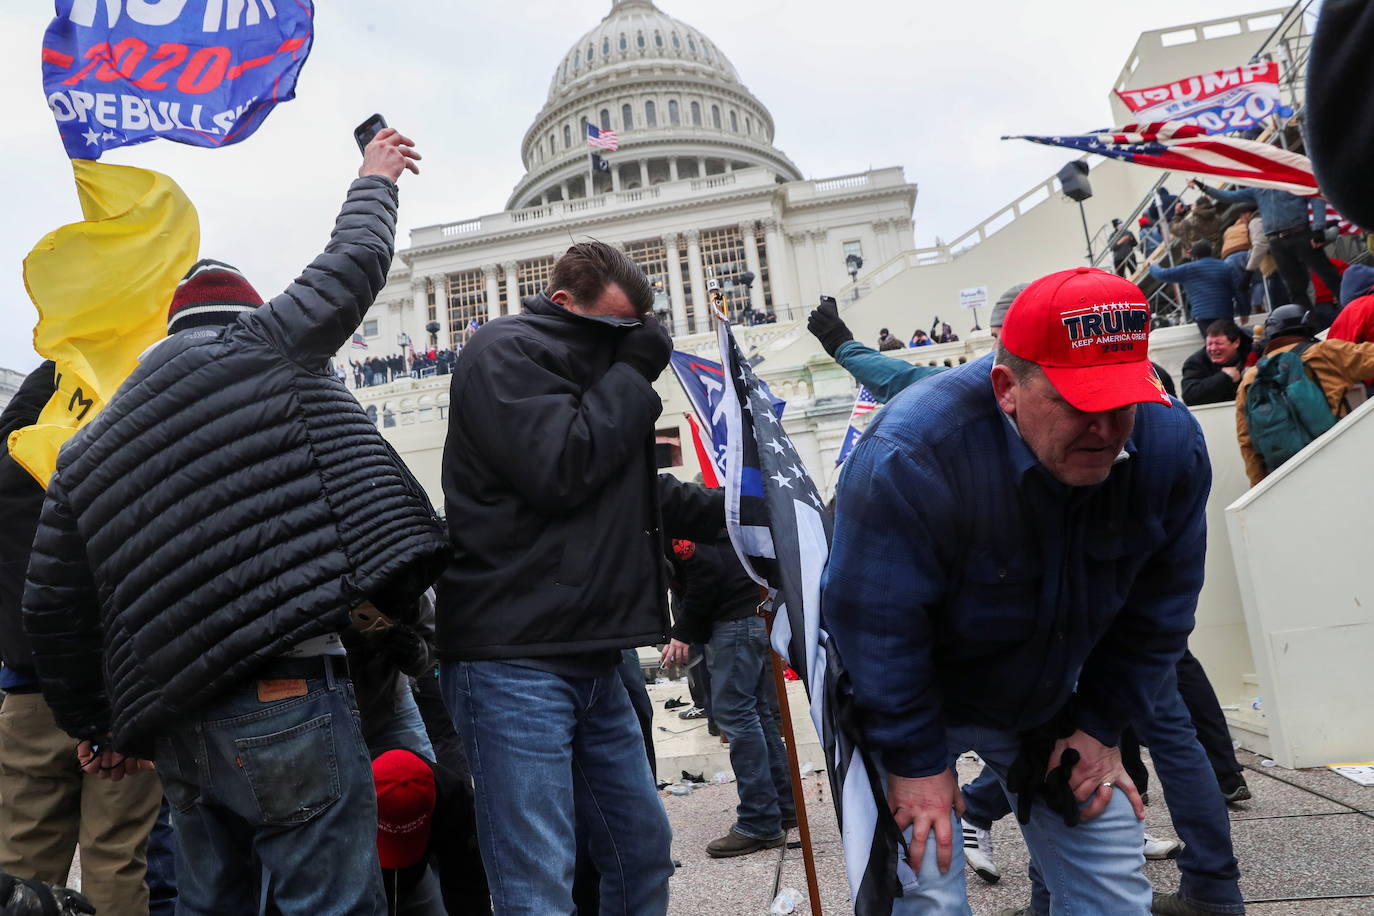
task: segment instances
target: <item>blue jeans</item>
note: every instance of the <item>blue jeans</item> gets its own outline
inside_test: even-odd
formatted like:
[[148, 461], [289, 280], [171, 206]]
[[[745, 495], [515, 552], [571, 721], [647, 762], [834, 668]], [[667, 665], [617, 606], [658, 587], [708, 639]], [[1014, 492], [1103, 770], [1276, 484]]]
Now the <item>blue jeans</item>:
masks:
[[145, 881], [149, 890], [149, 916], [173, 916], [177, 899], [175, 863], [175, 836], [172, 828], [170, 806], [164, 794], [157, 818], [149, 835], [147, 847], [147, 870]]
[[370, 754], [374, 754], [393, 749], [406, 749], [432, 763], [436, 762], [436, 755], [412, 691], [408, 688], [397, 695], [393, 714], [380, 725], [369, 743]]
[[772, 839], [783, 833], [781, 819], [796, 817], [786, 752], [780, 736], [775, 704], [769, 703], [769, 695], [775, 690], [772, 678], [766, 626], [761, 617], [750, 617], [716, 623], [706, 647], [706, 663], [710, 669], [712, 714], [720, 730], [729, 739], [729, 757], [736, 779], [739, 798], [735, 831], [753, 839]]
[[[1032, 900], [1032, 912], [1054, 916], [1077, 916], [1088, 913], [1115, 916], [1147, 916], [1153, 894], [1143, 871], [1143, 823], [1137, 819], [1124, 793], [1115, 791], [1107, 808], [1099, 817], [1071, 829], [1039, 800], [1033, 805], [1030, 823], [1020, 827], [1031, 854], [1033, 870], [1045, 877], [1053, 902]], [[952, 812], [953, 860], [948, 872], [941, 874], [936, 863], [936, 841], [932, 830], [924, 852], [919, 875], [914, 875], [903, 861], [897, 871], [905, 894], [894, 903], [893, 916], [942, 916], [971, 913], [967, 898], [960, 824]], [[977, 751], [1005, 789], [1006, 771], [1019, 753], [1019, 737], [1014, 733], [972, 726], [948, 726], [945, 735], [952, 768], [959, 755], [969, 750]]]
[[257, 912], [259, 877], [254, 855], [270, 875], [274, 902], [285, 916], [326, 913], [378, 916], [387, 912], [375, 842], [377, 815], [370, 761], [361, 733], [352, 685], [320, 661], [320, 676], [304, 679], [306, 695], [261, 701], [256, 680], [249, 680], [228, 690], [157, 738], [155, 761], [171, 806], [177, 849], [178, 913], [187, 916]]
[[1171, 669], [1156, 700], [1152, 716], [1133, 723], [1140, 742], [1149, 748], [1175, 831], [1185, 844], [1177, 862], [1181, 873], [1180, 894], [1203, 908], [1217, 913], [1244, 913], [1243, 899], [1238, 888], [1239, 868], [1233, 852], [1229, 818], [1217, 784], [1217, 774], [1197, 738], [1190, 714], [1179, 692], [1175, 669]]
[[985, 766], [979, 775], [970, 783], [961, 788], [966, 810], [963, 819], [973, 826], [989, 831], [994, 823], [1012, 812], [1011, 805], [995, 771]]
[[642, 733], [620, 675], [613, 669], [598, 677], [568, 678], [504, 661], [444, 662], [440, 681], [456, 727], [463, 739], [475, 786], [478, 840], [490, 885], [495, 916], [536, 916], [572, 912], [578, 826], [588, 831], [587, 847], [600, 878], [601, 912], [661, 916], [668, 910], [668, 879], [673, 873], [670, 827], [645, 756]]

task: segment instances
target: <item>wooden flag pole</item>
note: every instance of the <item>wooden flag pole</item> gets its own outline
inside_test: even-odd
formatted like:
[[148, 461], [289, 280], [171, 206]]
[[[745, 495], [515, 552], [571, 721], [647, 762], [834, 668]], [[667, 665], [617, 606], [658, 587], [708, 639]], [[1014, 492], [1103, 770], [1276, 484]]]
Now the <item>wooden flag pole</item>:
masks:
[[794, 730], [787, 692], [783, 660], [771, 647], [771, 641], [774, 613], [766, 609], [767, 591], [760, 586], [761, 602], [758, 612], [766, 622], [772, 666], [783, 735], [787, 751], [790, 776], [807, 881], [809, 902], [812, 916], [823, 916], [813, 849], [802, 779], [800, 773]]

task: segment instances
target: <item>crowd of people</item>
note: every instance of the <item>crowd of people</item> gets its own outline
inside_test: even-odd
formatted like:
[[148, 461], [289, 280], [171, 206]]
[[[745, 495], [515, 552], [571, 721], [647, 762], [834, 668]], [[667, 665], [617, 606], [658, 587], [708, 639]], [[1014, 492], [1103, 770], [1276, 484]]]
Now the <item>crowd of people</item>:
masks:
[[460, 348], [431, 349], [418, 351], [411, 349], [404, 353], [348, 361], [354, 388], [360, 388], [386, 384], [402, 377], [420, 378], [436, 375], [450, 375]]

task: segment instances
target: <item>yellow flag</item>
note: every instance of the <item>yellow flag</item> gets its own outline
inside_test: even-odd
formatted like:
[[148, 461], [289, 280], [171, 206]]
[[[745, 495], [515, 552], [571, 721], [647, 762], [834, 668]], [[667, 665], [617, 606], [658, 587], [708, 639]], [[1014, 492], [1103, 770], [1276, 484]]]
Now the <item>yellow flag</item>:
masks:
[[200, 234], [197, 212], [182, 190], [167, 176], [151, 171], [84, 160], [72, 160], [85, 221], [65, 226], [44, 237], [24, 259], [24, 281], [40, 317], [34, 332], [35, 350], [57, 364], [58, 388], [34, 425], [18, 430], [9, 438], [9, 454], [45, 487], [54, 470], [60, 446], [96, 415], [136, 366], [141, 353], [166, 334], [166, 313], [178, 282], [197, 260]]

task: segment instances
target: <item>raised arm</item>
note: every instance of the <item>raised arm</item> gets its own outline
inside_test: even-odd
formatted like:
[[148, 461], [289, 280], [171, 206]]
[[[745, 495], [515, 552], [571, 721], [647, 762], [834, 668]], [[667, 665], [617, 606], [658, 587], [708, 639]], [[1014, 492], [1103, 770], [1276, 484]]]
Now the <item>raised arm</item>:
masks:
[[419, 172], [415, 162], [419, 157], [410, 140], [389, 128], [379, 133], [367, 147], [359, 176], [350, 187], [326, 248], [281, 295], [241, 318], [242, 332], [263, 338], [301, 365], [316, 370], [349, 341], [386, 281], [394, 249], [398, 198], [396, 180], [404, 170]]

